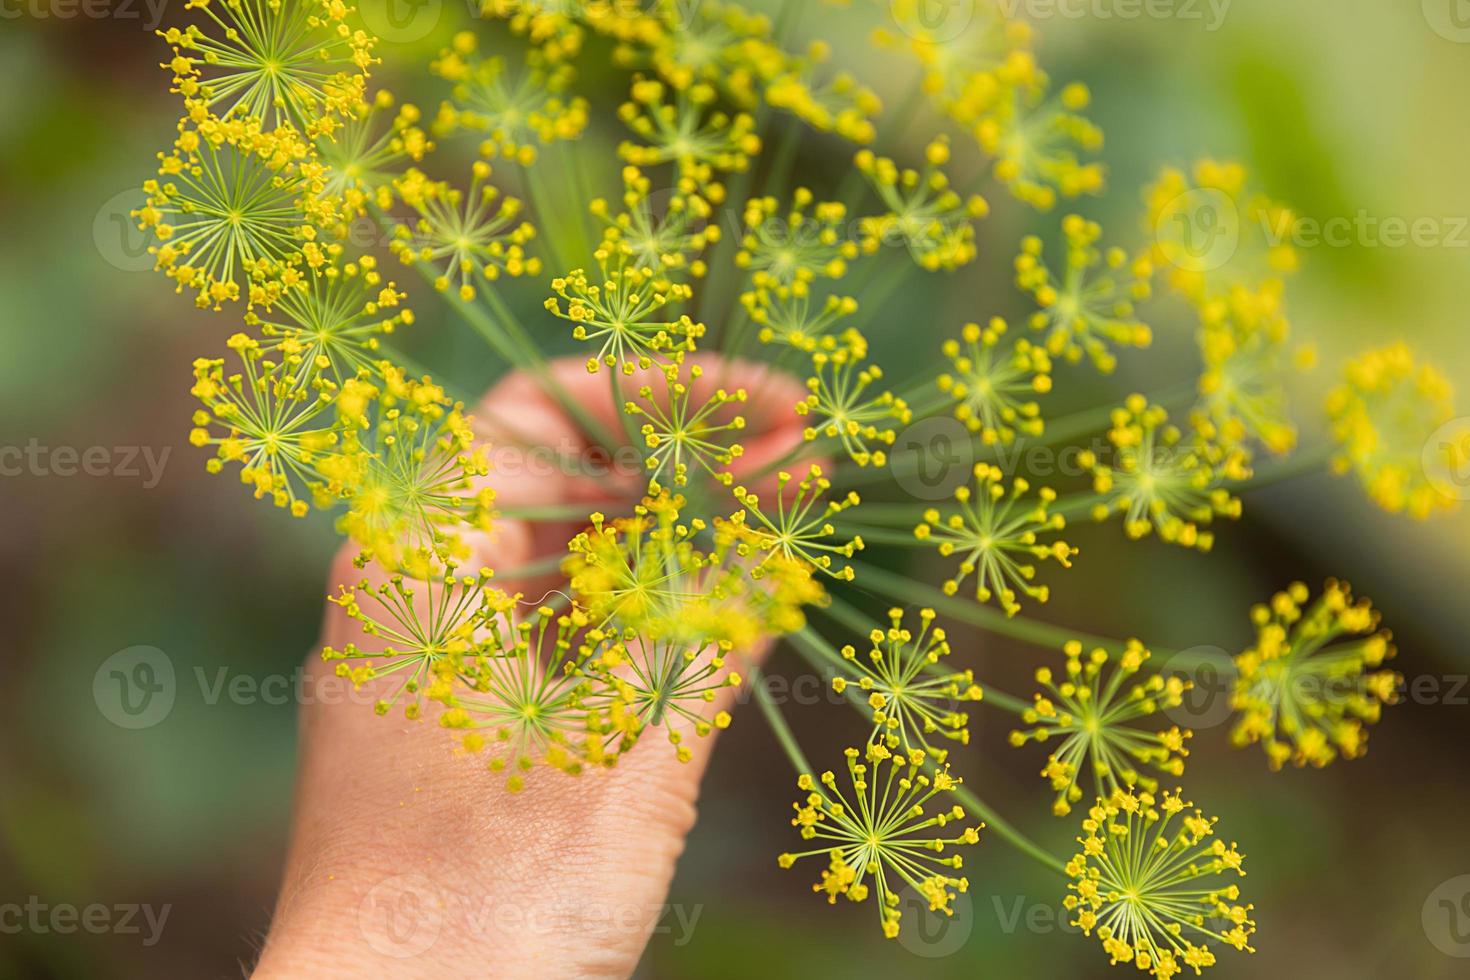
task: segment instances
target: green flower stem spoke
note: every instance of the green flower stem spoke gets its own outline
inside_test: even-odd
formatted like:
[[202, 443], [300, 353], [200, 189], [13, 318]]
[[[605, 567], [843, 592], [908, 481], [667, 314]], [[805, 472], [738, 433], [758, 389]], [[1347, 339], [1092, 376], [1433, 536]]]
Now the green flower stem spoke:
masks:
[[561, 505], [531, 506], [502, 508], [497, 510], [497, 514], [506, 519], [534, 522], [567, 522], [586, 521], [594, 508], [587, 505], [567, 504]]
[[[1122, 650], [1125, 645], [1122, 641], [1055, 626], [1019, 615], [1010, 617], [999, 611], [970, 600], [945, 595], [942, 591], [929, 585], [866, 563], [853, 562], [858, 581], [873, 587], [879, 594], [930, 607], [955, 619], [1019, 641], [1054, 650], [1059, 649], [1068, 641], [1077, 640], [1088, 646], [1096, 646], [1111, 650]], [[1171, 657], [1175, 652], [1150, 646], [1156, 656]]]
[[1232, 484], [1232, 490], [1243, 491], [1260, 489], [1304, 476], [1325, 473], [1333, 453], [1330, 447], [1324, 445], [1305, 450], [1301, 450], [1260, 469], [1250, 480]]
[[867, 542], [871, 543], [928, 548], [932, 547], [932, 542], [920, 540], [910, 531], [906, 532], [891, 528], [872, 527], [845, 521], [836, 522], [838, 534], [844, 538], [860, 536]]
[[969, 811], [985, 821], [987, 829], [995, 832], [1015, 848], [1058, 874], [1066, 876], [1065, 863], [1054, 855], [1045, 850], [1017, 830], [964, 784], [958, 784], [952, 791], [963, 803]]
[[749, 681], [754, 698], [792, 765], [798, 775], [813, 773], [813, 769], [798, 745], [788, 725], [763, 684], [763, 675], [759, 667], [751, 667], [749, 671]]

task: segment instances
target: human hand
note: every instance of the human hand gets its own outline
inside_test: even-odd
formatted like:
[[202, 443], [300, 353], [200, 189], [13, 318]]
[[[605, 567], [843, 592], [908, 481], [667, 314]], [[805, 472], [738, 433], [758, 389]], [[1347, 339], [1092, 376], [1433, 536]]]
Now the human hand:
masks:
[[[631, 974], [662, 911], [677, 859], [695, 819], [697, 790], [716, 737], [689, 737], [690, 759], [680, 763], [664, 738], [643, 738], [608, 769], [595, 768], [577, 777], [539, 769], [515, 795], [475, 757], [458, 750], [432, 714], [411, 722], [398, 712], [382, 718], [358, 703], [323, 703], [302, 705], [300, 761], [293, 826], [282, 891], [255, 977], [464, 976], [622, 977]], [[477, 424], [503, 465], [517, 460], [515, 444], [550, 446], [574, 461], [599, 451], [535, 378], [515, 373], [496, 386], [477, 408]], [[702, 358], [707, 384], [747, 389], [745, 453], [731, 466], [737, 480], [780, 458], [803, 438], [792, 408], [805, 393], [798, 381], [759, 365]], [[556, 468], [501, 465], [490, 476], [500, 508], [581, 504], [614, 512], [635, 502], [647, 479], [630, 467], [598, 466], [598, 477]], [[472, 564], [510, 571], [559, 552], [581, 525], [498, 520], [490, 533], [472, 538]], [[622, 427], [605, 374], [588, 375], [581, 360], [553, 362], [551, 376], [612, 432]], [[328, 647], [363, 641], [360, 625], [329, 604], [321, 642]], [[551, 576], [494, 582], [505, 592], [524, 591], [531, 608], [556, 582]], [[358, 549], [347, 546], [336, 556], [331, 587], [365, 577], [351, 562]], [[766, 645], [732, 653], [725, 668], [741, 671], [766, 653]], [[334, 670], [315, 653], [308, 658], [308, 681], [319, 684]], [[725, 687], [710, 711], [731, 708], [737, 689]], [[630, 395], [641, 380], [623, 382]]]

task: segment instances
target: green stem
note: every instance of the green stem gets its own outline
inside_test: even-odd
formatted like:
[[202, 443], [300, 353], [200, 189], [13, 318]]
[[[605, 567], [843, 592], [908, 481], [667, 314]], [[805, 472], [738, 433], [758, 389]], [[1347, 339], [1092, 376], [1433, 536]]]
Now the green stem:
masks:
[[814, 774], [812, 767], [797, 743], [795, 738], [788, 725], [763, 684], [763, 672], [757, 667], [751, 667], [749, 673], [749, 679], [756, 703], [760, 708], [772, 730], [798, 775], [807, 775]]

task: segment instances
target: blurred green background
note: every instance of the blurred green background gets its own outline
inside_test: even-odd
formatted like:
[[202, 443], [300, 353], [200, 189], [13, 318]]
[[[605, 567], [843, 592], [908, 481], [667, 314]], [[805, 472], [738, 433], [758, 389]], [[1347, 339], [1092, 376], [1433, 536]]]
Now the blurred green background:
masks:
[[[124, 218], [176, 118], [147, 6], [114, 4], [103, 17], [41, 0], [3, 8], [0, 51], [0, 446], [145, 447], [166, 465], [155, 487], [142, 475], [0, 477], [0, 607], [8, 632], [0, 713], [0, 902], [172, 906], [161, 936], [0, 930], [0, 977], [237, 977], [269, 922], [289, 814], [295, 734], [293, 703], [212, 703], [197, 679], [291, 677], [314, 644], [334, 536], [328, 521], [296, 522], [244, 498], [234, 481], [208, 478], [187, 440], [190, 361], [219, 349], [225, 329], [153, 276]], [[1470, 132], [1462, 96], [1470, 89], [1470, 44], [1454, 40], [1453, 0], [1387, 4], [1373, 0], [1234, 0], [1217, 30], [1206, 20], [1039, 16], [1041, 62], [1056, 78], [1088, 81], [1108, 142], [1111, 194], [1080, 209], [1135, 242], [1140, 191], [1159, 165], [1210, 155], [1246, 162], [1261, 188], [1308, 216], [1470, 216]], [[1230, 751], [1222, 727], [1196, 735], [1187, 786], [1248, 856], [1247, 897], [1257, 905], [1257, 956], [1222, 955], [1214, 977], [1458, 977], [1467, 967], [1434, 946], [1420, 914], [1437, 885], [1470, 870], [1463, 760], [1470, 722], [1464, 703], [1406, 704], [1386, 712], [1366, 758], [1322, 771], [1270, 774], [1259, 751]], [[1056, 927], [1061, 885], [991, 836], [967, 864], [973, 890], [948, 934], [904, 947], [878, 939], [872, 909], [829, 908], [807, 892], [807, 875], [777, 871], [773, 855], [789, 846], [790, 771], [768, 731], [748, 713], [723, 737], [672, 899], [700, 912], [691, 941], [656, 935], [641, 971], [648, 977], [1110, 976], [1100, 945]], [[1116, 524], [1075, 531], [1083, 556], [1045, 616], [1095, 633], [1139, 636], [1167, 647], [1241, 648], [1252, 640], [1246, 609], [1295, 578], [1347, 577], [1385, 612], [1406, 675], [1455, 679], [1470, 670], [1467, 517], [1418, 525], [1374, 511], [1350, 481], [1310, 475], [1247, 496], [1245, 520], [1224, 530], [1208, 559], [1150, 542], [1124, 547]], [[1343, 360], [1364, 347], [1404, 338], [1458, 382], [1470, 364], [1470, 249], [1462, 246], [1310, 248], [1288, 295], [1297, 335], [1319, 345], [1322, 367], [1299, 386], [1295, 406], [1309, 443], [1320, 427], [1317, 406]], [[980, 228], [981, 261], [943, 291], [912, 288], [871, 314], [875, 355], [902, 380], [964, 320], [1025, 310], [1008, 281], [1017, 236], [1056, 227], [993, 195], [997, 214]], [[1008, 719], [983, 710], [962, 768], [986, 799], [1059, 853], [1068, 850], [1075, 824], [1051, 819], [1038, 756], [1005, 746]], [[92, 683], [109, 656], [138, 645], [166, 652], [179, 690], [168, 717], [143, 730], [120, 728], [99, 710]], [[1128, 359], [1106, 386], [1077, 376], [1065, 397], [1079, 405], [1188, 379], [1193, 354], [1189, 322], [1165, 303], [1155, 350]], [[501, 368], [414, 283], [423, 328], [416, 354], [466, 387], [488, 382]], [[956, 650], [999, 686], [1024, 693], [1038, 652], [957, 630]], [[852, 714], [824, 703], [787, 711], [810, 757], [831, 759], [854, 735]], [[451, 19], [417, 43], [385, 45], [379, 78], [406, 96], [425, 83], [424, 61], [455, 26]], [[860, 30], [814, 1], [795, 33], [834, 41], [841, 59], [867, 64]], [[802, 165], [843, 166], [838, 148], [812, 140]], [[612, 180], [611, 146], [596, 135], [583, 147]], [[867, 79], [896, 104], [911, 74]]]

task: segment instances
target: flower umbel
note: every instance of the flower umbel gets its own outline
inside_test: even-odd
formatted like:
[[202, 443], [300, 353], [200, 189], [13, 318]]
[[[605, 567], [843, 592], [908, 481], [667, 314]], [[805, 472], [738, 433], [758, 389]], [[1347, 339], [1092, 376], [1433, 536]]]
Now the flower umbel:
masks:
[[[899, 890], [907, 885], [929, 901], [930, 910], [953, 914], [951, 904], [957, 892], [968, 891], [968, 879], [954, 874], [964, 865], [961, 854], [944, 855], [947, 849], [978, 843], [983, 824], [960, 828], [967, 815], [959, 804], [929, 812], [928, 806], [960, 782], [943, 767], [930, 774], [924, 770], [925, 752], [893, 753], [880, 744], [870, 743], [865, 750], [845, 749], [851, 798], [839, 789], [837, 776], [829, 770], [817, 778], [804, 773], [797, 784], [807, 795], [804, 801], [793, 804], [796, 814], [792, 821], [804, 840], [823, 842], [817, 849], [779, 855], [779, 865], [788, 869], [799, 859], [815, 856], [828, 857], [829, 865], [812, 889], [834, 904], [840, 895], [856, 903], [876, 894], [882, 931], [887, 938], [897, 938], [900, 928]], [[952, 824], [957, 825], [948, 837], [943, 833]]]

